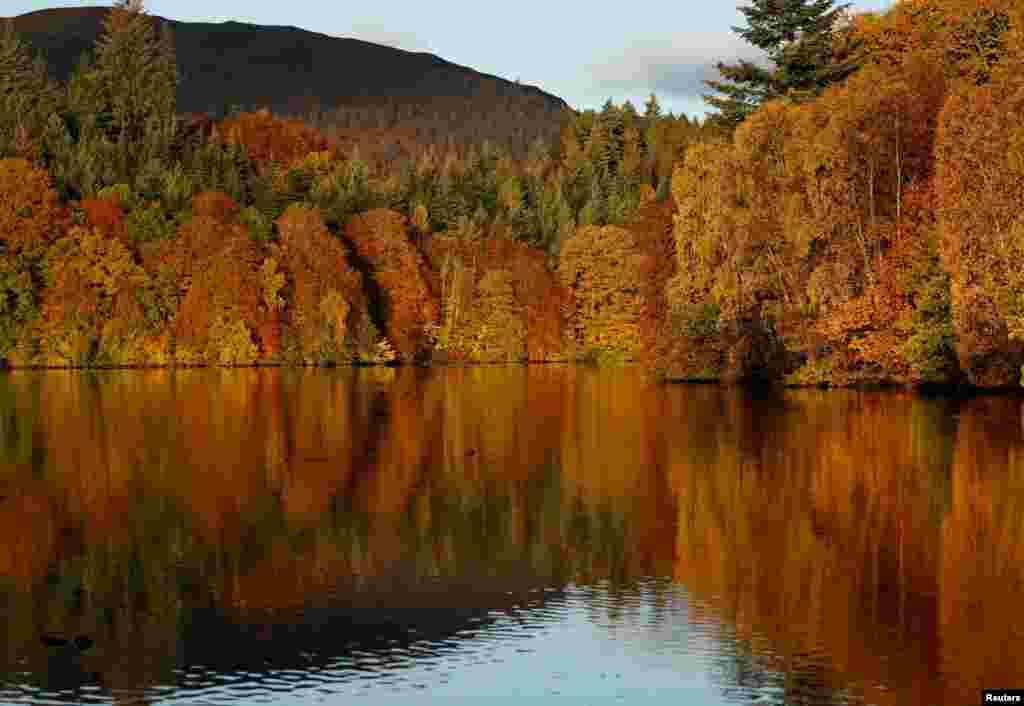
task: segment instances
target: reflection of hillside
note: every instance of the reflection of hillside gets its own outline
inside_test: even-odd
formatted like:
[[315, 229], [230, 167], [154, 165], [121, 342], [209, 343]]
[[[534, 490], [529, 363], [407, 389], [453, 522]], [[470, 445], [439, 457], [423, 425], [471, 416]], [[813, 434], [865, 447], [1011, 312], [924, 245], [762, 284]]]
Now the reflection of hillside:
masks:
[[[294, 611], [251, 612], [241, 619], [211, 610], [198, 610], [181, 633], [179, 658], [195, 670], [217, 675], [220, 684], [237, 680], [250, 689], [258, 688], [261, 679], [252, 675], [258, 672], [267, 681], [293, 681], [294, 688], [311, 690], [333, 683], [352, 682], [387, 671], [415, 667], [423, 657], [439, 658], [472, 648], [472, 642], [479, 636], [493, 637], [498, 617], [513, 616], [524, 628], [520, 637], [525, 638], [545, 620], [543, 608], [547, 602], [560, 600], [560, 592], [489, 589], [466, 591], [462, 586], [436, 582], [411, 588], [376, 585], [337, 592], [326, 605]], [[176, 686], [187, 691], [191, 684], [177, 676]]]

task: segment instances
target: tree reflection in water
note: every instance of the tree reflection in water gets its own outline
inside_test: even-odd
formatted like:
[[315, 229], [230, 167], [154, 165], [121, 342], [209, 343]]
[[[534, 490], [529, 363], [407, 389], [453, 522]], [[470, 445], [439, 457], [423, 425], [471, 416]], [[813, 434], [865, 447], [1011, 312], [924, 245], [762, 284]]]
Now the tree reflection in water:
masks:
[[37, 689], [48, 698], [85, 699], [88, 694], [139, 694], [160, 685], [199, 689], [233, 673], [257, 685], [289, 671], [390, 671], [412, 668], [481, 640], [507, 639], [500, 616], [516, 616], [521, 635], [536, 634], [580, 604], [587, 620], [633, 651], [698, 660], [723, 702], [930, 704], [971, 702], [983, 686], [1024, 684], [1024, 671], [1012, 648], [1024, 633], [1014, 602], [1024, 582], [1024, 468], [1018, 401], [1003, 396], [958, 400], [899, 392], [740, 391], [714, 387], [650, 385], [637, 371], [540, 366], [436, 369], [211, 370], [8, 373], [0, 379], [0, 689]]

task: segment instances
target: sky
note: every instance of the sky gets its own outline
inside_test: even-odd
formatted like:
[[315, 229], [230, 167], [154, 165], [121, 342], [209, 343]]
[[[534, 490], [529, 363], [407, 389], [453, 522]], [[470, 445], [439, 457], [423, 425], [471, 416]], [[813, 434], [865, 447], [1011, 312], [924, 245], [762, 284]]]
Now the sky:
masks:
[[[734, 0], [646, 0], [636, 5], [575, 0], [521, 0], [505, 3], [458, 0], [352, 2], [237, 0], [147, 0], [145, 6], [148, 13], [176, 20], [215, 22], [231, 20], [269, 25], [289, 25], [329, 35], [353, 37], [412, 51], [425, 51], [479, 71], [536, 86], [563, 99], [576, 109], [599, 108], [609, 98], [618, 105], [629, 99], [640, 109], [652, 91], [664, 110], [701, 117], [705, 112], [703, 79], [716, 77], [715, 62], [758, 57], [757, 51], [738, 38], [730, 27], [744, 23]], [[0, 0], [0, 16], [10, 16], [52, 7], [108, 5], [110, 0]], [[854, 10], [878, 10], [890, 6], [894, 0], [854, 0]]]

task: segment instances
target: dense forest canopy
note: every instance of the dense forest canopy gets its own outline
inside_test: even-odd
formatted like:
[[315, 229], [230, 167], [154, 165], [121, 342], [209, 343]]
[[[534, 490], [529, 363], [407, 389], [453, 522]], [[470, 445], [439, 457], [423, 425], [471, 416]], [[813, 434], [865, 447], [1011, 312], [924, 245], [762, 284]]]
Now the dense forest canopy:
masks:
[[855, 14], [824, 0], [751, 3], [740, 35], [768, 51], [771, 66], [723, 65], [716, 112], [703, 121], [663, 114], [654, 95], [642, 108], [608, 102], [600, 111], [562, 111], [528, 142], [490, 140], [452, 124], [455, 98], [437, 100], [437, 112], [400, 102], [356, 103], [327, 110], [309, 104], [298, 118], [269, 107], [214, 116], [180, 111], [182, 48], [171, 24], [152, 21], [137, 0], [121, 0], [106, 15], [93, 50], [64, 81], [57, 79], [12, 25], [0, 37], [0, 354], [9, 365], [304, 364], [430, 360], [640, 360], [666, 378], [785, 381], [793, 384], [920, 383], [1017, 384], [1024, 359], [1024, 283], [1016, 265], [1024, 251], [1021, 103], [1024, 50], [1024, 10], [1014, 0], [902, 0], [884, 13]]

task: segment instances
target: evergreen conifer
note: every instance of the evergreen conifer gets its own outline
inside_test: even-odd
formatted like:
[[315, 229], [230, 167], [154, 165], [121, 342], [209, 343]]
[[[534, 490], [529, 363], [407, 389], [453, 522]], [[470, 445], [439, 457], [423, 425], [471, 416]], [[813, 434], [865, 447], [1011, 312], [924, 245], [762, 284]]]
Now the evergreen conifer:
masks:
[[848, 4], [836, 5], [834, 0], [751, 0], [749, 4], [737, 7], [747, 20], [747, 27], [733, 27], [733, 31], [749, 43], [763, 50], [771, 65], [767, 67], [749, 60], [742, 60], [734, 64], [719, 62], [716, 66], [723, 79], [706, 81], [707, 86], [722, 95], [706, 95], [704, 100], [719, 112], [711, 118], [726, 127], [733, 129], [765, 101], [785, 97], [796, 99], [817, 95], [829, 84], [843, 80], [858, 67], [836, 51], [836, 34], [840, 31]]

